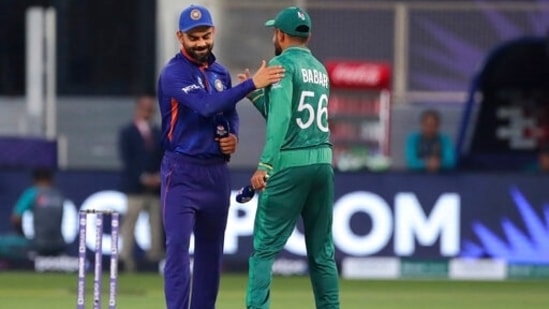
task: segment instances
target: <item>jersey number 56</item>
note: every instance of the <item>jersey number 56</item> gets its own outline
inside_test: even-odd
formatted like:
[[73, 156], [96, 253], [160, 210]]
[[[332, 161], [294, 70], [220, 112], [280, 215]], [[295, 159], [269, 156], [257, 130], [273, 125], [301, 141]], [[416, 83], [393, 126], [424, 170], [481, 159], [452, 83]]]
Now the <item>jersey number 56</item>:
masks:
[[308, 118], [305, 120], [300, 117], [296, 119], [298, 126], [302, 129], [308, 129], [315, 121], [317, 126], [321, 131], [326, 132], [330, 131], [327, 125], [328, 110], [327, 108], [328, 100], [328, 96], [325, 94], [320, 95], [320, 97], [316, 105], [317, 110], [314, 109], [313, 104], [308, 102], [313, 101], [316, 99], [315, 93], [311, 91], [302, 91], [301, 94], [299, 104], [297, 110], [300, 111], [308, 110]]

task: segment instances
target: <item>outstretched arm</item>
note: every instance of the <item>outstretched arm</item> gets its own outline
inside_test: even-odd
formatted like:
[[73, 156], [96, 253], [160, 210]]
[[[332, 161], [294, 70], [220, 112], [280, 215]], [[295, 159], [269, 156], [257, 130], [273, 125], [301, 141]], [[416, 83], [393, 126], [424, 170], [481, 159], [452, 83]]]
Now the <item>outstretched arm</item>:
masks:
[[280, 66], [273, 66], [267, 67], [264, 60], [261, 66], [252, 78], [247, 79], [238, 85], [225, 91], [219, 92], [209, 93], [204, 89], [189, 75], [182, 78], [180, 72], [167, 68], [161, 77], [159, 85], [165, 95], [174, 98], [180, 103], [206, 117], [210, 117], [217, 113], [231, 110], [242, 99], [253, 90], [262, 88], [279, 81], [283, 76], [284, 69]]
[[[267, 117], [268, 107], [264, 89], [257, 89], [245, 96], [251, 101], [254, 106], [263, 117], [265, 120]], [[242, 82], [250, 78], [250, 73], [249, 69], [245, 69], [245, 71], [237, 75], [238, 79]]]

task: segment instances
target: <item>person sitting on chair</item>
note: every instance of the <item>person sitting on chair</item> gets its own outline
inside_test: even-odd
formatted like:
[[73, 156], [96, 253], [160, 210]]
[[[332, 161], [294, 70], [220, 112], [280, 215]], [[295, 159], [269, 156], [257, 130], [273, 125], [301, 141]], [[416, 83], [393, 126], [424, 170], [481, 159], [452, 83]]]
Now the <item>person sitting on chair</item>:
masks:
[[[16, 203], [10, 219], [16, 233], [2, 236], [0, 238], [0, 256], [11, 258], [26, 258], [30, 252], [34, 252], [39, 255], [49, 256], [62, 254], [66, 250], [66, 245], [62, 233], [62, 224], [64, 196], [54, 185], [53, 180], [53, 173], [50, 169], [42, 168], [38, 168], [33, 171], [33, 185], [25, 190], [23, 192]], [[23, 214], [28, 211], [32, 212], [33, 218], [34, 237], [30, 239], [24, 236], [22, 225], [22, 220]]]
[[407, 167], [412, 170], [421, 171], [436, 172], [442, 170], [449, 170], [455, 168], [456, 161], [455, 156], [454, 147], [449, 137], [445, 134], [439, 131], [440, 125], [440, 114], [435, 110], [429, 109], [422, 112], [420, 119], [421, 128], [420, 131], [411, 133], [407, 138], [405, 148], [405, 155]]

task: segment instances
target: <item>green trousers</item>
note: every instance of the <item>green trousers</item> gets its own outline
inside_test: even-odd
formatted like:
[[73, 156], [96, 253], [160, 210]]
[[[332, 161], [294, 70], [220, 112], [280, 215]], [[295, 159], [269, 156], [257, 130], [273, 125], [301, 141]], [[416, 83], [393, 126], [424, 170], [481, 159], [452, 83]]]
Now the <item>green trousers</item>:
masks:
[[270, 307], [270, 289], [272, 278], [271, 270], [275, 257], [283, 248], [295, 227], [300, 215], [303, 220], [305, 238], [310, 276], [317, 309], [339, 309], [339, 278], [335, 261], [332, 234], [333, 202], [334, 198], [334, 176], [332, 167], [328, 164], [315, 164], [315, 165], [286, 168], [273, 174], [269, 179], [266, 189], [261, 193], [254, 224], [253, 251], [249, 261], [249, 273], [246, 303], [248, 309], [265, 309]]

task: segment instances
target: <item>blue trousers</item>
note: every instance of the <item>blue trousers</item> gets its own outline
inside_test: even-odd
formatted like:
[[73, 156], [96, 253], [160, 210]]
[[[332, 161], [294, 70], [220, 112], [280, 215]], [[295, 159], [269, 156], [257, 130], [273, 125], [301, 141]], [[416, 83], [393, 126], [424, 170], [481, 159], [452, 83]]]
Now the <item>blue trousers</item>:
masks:
[[[171, 152], [167, 152], [164, 156], [161, 168], [162, 181], [161, 188], [161, 198], [163, 213], [163, 222], [166, 238], [166, 260], [164, 272], [164, 287], [167, 309], [214, 309], [219, 287], [225, 228], [230, 200], [230, 177], [227, 165], [223, 158], [215, 159], [198, 159]], [[191, 233], [194, 233], [194, 250], [192, 276], [191, 271], [189, 249]]]

